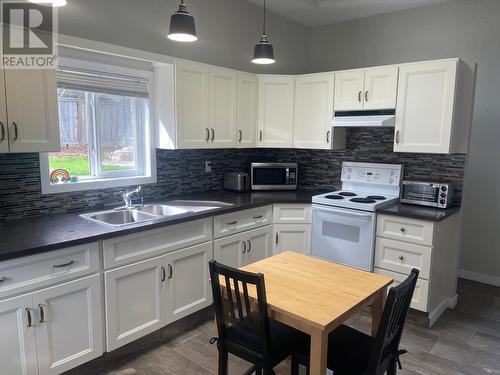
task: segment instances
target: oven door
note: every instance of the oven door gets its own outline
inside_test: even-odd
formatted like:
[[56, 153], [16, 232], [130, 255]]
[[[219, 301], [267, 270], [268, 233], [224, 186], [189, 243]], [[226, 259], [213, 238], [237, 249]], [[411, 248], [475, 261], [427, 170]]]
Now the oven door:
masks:
[[375, 225], [375, 213], [359, 211], [358, 210], [334, 208], [320, 205], [313, 205], [312, 236], [311, 255], [337, 263], [373, 272], [374, 247]]

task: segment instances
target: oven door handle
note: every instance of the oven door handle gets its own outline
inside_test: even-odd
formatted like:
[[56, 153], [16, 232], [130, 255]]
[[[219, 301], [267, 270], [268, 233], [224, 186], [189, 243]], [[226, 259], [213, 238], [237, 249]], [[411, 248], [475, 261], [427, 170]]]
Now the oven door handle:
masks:
[[338, 214], [348, 216], [364, 217], [369, 218], [374, 218], [374, 213], [365, 213], [357, 212], [354, 210], [348, 209], [350, 210], [339, 210], [332, 208], [325, 207], [313, 206], [313, 210], [316, 210], [325, 212]]

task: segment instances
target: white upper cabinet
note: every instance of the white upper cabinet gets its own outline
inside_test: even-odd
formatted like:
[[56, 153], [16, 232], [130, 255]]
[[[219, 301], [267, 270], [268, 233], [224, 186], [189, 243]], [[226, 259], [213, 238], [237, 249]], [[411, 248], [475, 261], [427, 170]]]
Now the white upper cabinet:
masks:
[[237, 100], [237, 94], [238, 80], [236, 71], [217, 67], [209, 67], [210, 85], [210, 142], [213, 148], [234, 148], [236, 145]]
[[398, 66], [383, 66], [372, 68], [342, 71], [335, 74], [336, 79], [335, 88], [335, 98], [334, 105], [335, 111], [364, 110], [394, 109], [396, 105], [398, 70]]
[[393, 109], [396, 107], [396, 103], [398, 79], [398, 66], [388, 66], [386, 67], [380, 67], [370, 68], [365, 70], [365, 81], [363, 98], [364, 102], [363, 107], [364, 110]]
[[325, 149], [331, 149], [332, 141], [332, 127], [333, 111], [334, 89], [335, 77], [333, 73], [329, 74], [315, 74], [298, 76], [295, 80], [295, 105], [293, 139], [293, 147], [298, 148]]
[[175, 67], [176, 118], [177, 126], [177, 147], [182, 149], [209, 148], [211, 135], [210, 128], [211, 128], [209, 112], [210, 100], [210, 91], [209, 86], [210, 78], [209, 69], [207, 65], [183, 61], [177, 61]]
[[238, 102], [237, 117], [238, 117], [236, 133], [236, 146], [239, 148], [249, 148], [256, 147], [258, 102], [258, 79], [256, 75], [238, 72]]
[[5, 83], [5, 79], [4, 72], [0, 70], [0, 153], [7, 153], [9, 150], [9, 143], [8, 124], [6, 103], [5, 90], [4, 91]]
[[259, 75], [259, 115], [258, 126], [259, 128], [258, 143], [260, 147], [281, 148], [292, 147], [293, 132], [294, 90], [295, 77], [282, 75]]
[[335, 88], [335, 94], [334, 105], [335, 111], [356, 110], [363, 110], [364, 70], [350, 70], [348, 71], [342, 71], [335, 74], [336, 83]]
[[457, 59], [449, 59], [400, 65], [399, 87], [396, 112], [396, 122], [394, 146], [394, 152], [451, 153], [467, 152], [468, 136], [471, 121], [473, 101], [474, 74], [464, 63]]
[[[4, 71], [5, 77], [5, 86], [0, 86], [1, 90], [5, 88], [7, 115], [7, 122], [4, 114], [0, 113], [4, 127], [8, 126], [10, 152], [44, 152], [60, 150], [60, 136], [58, 110], [56, 70], [22, 70], [8, 69]], [[5, 140], [0, 143], [0, 150], [6, 151]], [[0, 106], [4, 106], [5, 101], [1, 101]], [[1, 133], [0, 138], [3, 138]]]

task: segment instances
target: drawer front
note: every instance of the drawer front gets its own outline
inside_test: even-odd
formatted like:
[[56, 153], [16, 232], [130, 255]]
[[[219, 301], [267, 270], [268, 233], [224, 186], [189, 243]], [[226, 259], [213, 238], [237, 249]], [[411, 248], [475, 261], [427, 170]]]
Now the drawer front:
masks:
[[377, 236], [399, 240], [428, 246], [432, 246], [433, 242], [433, 237], [434, 225], [432, 222], [419, 220], [409, 219], [400, 217], [385, 215], [378, 215], [377, 232]]
[[[428, 300], [429, 282], [425, 280], [418, 278], [417, 282], [413, 297], [412, 299], [411, 308], [424, 312], [428, 312]], [[398, 285], [406, 279], [407, 275], [380, 269], [379, 268], [375, 268], [374, 272], [386, 276], [390, 277], [395, 280], [390, 287]]]
[[97, 242], [82, 245], [31, 256], [0, 262], [0, 294], [0, 298], [19, 293], [23, 293], [35, 289], [64, 281], [70, 279], [87, 275], [99, 271], [100, 267], [99, 246]]
[[171, 226], [136, 233], [103, 241], [104, 267], [107, 269], [132, 263], [137, 261], [144, 260], [186, 247], [213, 240], [212, 218], [191, 221]]
[[376, 241], [375, 256], [375, 265], [376, 267], [409, 275], [412, 269], [416, 268], [420, 270], [419, 277], [428, 280], [430, 273], [431, 249], [432, 248], [378, 237]]
[[306, 224], [311, 223], [311, 204], [281, 204], [279, 205], [273, 205], [273, 224]]
[[214, 234], [215, 238], [219, 238], [238, 233], [248, 230], [271, 224], [272, 220], [272, 206], [265, 206], [252, 209], [216, 216], [214, 219]]

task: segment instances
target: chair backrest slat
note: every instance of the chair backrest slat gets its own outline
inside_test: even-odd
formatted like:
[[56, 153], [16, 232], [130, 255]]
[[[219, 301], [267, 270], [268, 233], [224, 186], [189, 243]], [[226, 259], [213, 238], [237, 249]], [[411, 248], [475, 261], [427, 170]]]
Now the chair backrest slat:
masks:
[[397, 354], [407, 314], [411, 304], [412, 299], [419, 273], [418, 269], [413, 269], [407, 279], [397, 286], [390, 289], [377, 334], [370, 356], [367, 369], [365, 373], [374, 375], [385, 374]]
[[246, 313], [247, 320], [251, 323], [253, 322], [251, 311], [250, 298], [249, 300], [248, 288], [246, 283], [244, 283], [243, 286], [243, 290], [244, 298]]

